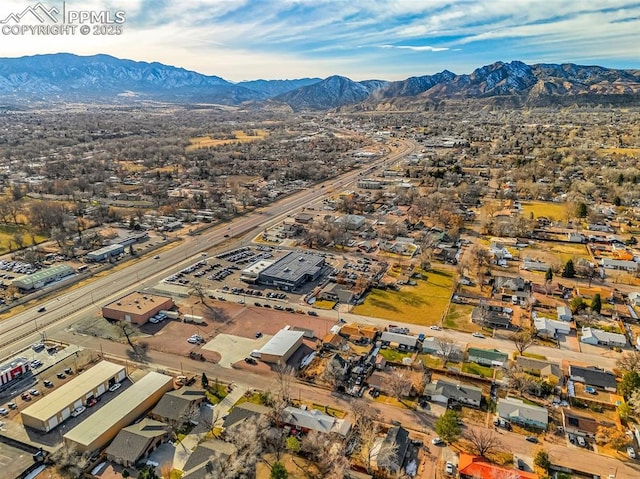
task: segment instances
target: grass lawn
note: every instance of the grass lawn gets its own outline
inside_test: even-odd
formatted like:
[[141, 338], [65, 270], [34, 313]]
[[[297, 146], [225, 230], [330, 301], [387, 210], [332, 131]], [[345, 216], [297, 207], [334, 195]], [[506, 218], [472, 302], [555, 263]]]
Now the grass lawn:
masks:
[[[465, 362], [462, 367], [462, 371], [469, 374], [473, 374], [481, 376], [488, 378], [492, 378], [494, 373], [494, 368], [482, 366], [475, 363]], [[496, 379], [501, 379], [503, 375], [501, 370], [497, 370]]]
[[391, 362], [402, 363], [402, 359], [406, 357], [411, 357], [412, 353], [405, 352], [401, 352], [397, 350], [387, 348], [389, 349], [380, 349], [379, 354], [384, 357], [387, 361]]
[[257, 134], [256, 136], [249, 136], [243, 131], [237, 130], [233, 132], [236, 138], [232, 139], [215, 139], [208, 136], [189, 138], [190, 145], [185, 148], [188, 152], [200, 148], [205, 148], [234, 143], [261, 140], [267, 136], [267, 132], [264, 130], [255, 130]]
[[[284, 466], [288, 473], [288, 479], [306, 479], [309, 477], [314, 477], [319, 472], [315, 464], [303, 458], [286, 453], [281, 456], [280, 461]], [[271, 470], [270, 465], [277, 461], [274, 454], [268, 454], [263, 456], [264, 460], [256, 465], [256, 479], [269, 479], [271, 476]]]
[[533, 202], [521, 202], [522, 208], [522, 213], [527, 219], [532, 211], [534, 215], [534, 218], [541, 217], [545, 217], [556, 220], [563, 220], [566, 216], [567, 205], [560, 203], [553, 203], [547, 202], [535, 201]]
[[481, 327], [471, 321], [471, 313], [474, 307], [470, 305], [452, 304], [451, 305], [444, 321], [444, 327], [465, 332], [472, 332], [481, 331]]
[[248, 402], [260, 405], [264, 405], [265, 404], [264, 400], [267, 398], [266, 393], [255, 392], [249, 396], [245, 395], [238, 400], [233, 406], [240, 404]]
[[422, 361], [423, 365], [430, 368], [441, 368], [443, 367], [441, 358], [427, 354], [419, 354], [416, 359]]
[[426, 272], [427, 280], [418, 279], [416, 286], [403, 286], [400, 291], [374, 289], [367, 295], [364, 303], [355, 307], [352, 313], [408, 323], [426, 325], [438, 324], [448, 305], [453, 286], [454, 278], [451, 272], [439, 270]]
[[[16, 249], [16, 242], [14, 241], [14, 237], [19, 236], [22, 240], [23, 246], [32, 246], [32, 239], [27, 229], [24, 225], [4, 224], [0, 224], [0, 254]], [[36, 242], [41, 243], [47, 240], [47, 237], [39, 235], [35, 235]]]
[[318, 309], [329, 310], [333, 309], [335, 307], [336, 303], [337, 302], [325, 300], [318, 300], [313, 303], [313, 307]]

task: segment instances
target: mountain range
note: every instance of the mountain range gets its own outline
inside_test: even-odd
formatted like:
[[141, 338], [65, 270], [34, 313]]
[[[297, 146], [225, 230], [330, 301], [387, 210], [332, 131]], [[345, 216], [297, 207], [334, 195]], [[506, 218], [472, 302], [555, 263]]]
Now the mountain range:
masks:
[[107, 55], [82, 56], [61, 53], [13, 58], [0, 58], [0, 101], [6, 104], [29, 102], [47, 103], [64, 102], [128, 102], [139, 100], [191, 103], [214, 103], [232, 105], [268, 100], [286, 104], [294, 110], [324, 110], [344, 107], [363, 109], [410, 109], [449, 100], [477, 100], [515, 106], [543, 106], [555, 104], [591, 104], [640, 105], [640, 70], [622, 70], [571, 64], [542, 64], [528, 65], [519, 61], [498, 62], [478, 68], [470, 74], [457, 75], [447, 70], [432, 75], [416, 76], [399, 81], [369, 80], [357, 81], [341, 76], [331, 76], [325, 79], [307, 78], [292, 80], [258, 80], [233, 83], [216, 76], [211, 76], [155, 62], [151, 63], [120, 59]]

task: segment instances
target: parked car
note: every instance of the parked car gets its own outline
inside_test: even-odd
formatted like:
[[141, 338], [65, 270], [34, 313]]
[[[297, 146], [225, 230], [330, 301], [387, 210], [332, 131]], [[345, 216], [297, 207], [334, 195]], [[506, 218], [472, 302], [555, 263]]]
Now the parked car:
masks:
[[474, 332], [472, 335], [473, 337], [478, 338], [482, 338], [482, 339], [486, 337], [481, 333], [477, 332]]
[[538, 441], [537, 437], [533, 436], [529, 436], [525, 437], [525, 440], [532, 443], [538, 443]]
[[53, 382], [49, 380], [45, 380], [44, 382], [43, 380], [43, 385], [48, 388], [53, 388], [54, 386]]
[[307, 314], [311, 316], [318, 316], [317, 312], [313, 311], [308, 311]]
[[448, 462], [447, 461], [445, 468], [445, 473], [449, 475], [452, 475], [454, 472], [454, 467], [452, 463]]
[[243, 360], [247, 363], [253, 365], [257, 365], [257, 361], [253, 358], [251, 357], [247, 357]]
[[112, 392], [113, 392], [117, 390], [121, 387], [121, 383], [116, 383], [114, 384], [107, 389]]
[[636, 453], [633, 447], [628, 447], [627, 449], [627, 453], [630, 459], [636, 459]]
[[3, 407], [0, 407], [0, 415], [1, 415], [5, 416], [9, 414], [9, 411]]
[[40, 394], [40, 392], [36, 389], [31, 389], [27, 392], [33, 396], [39, 396]]
[[66, 377], [66, 375], [64, 373], [60, 372], [56, 374], [56, 377], [60, 379], [65, 379]]
[[429, 329], [433, 330], [437, 330], [437, 331], [441, 330], [441, 327], [436, 325], [433, 325], [429, 327], [431, 328]]
[[94, 397], [93, 397], [89, 399], [88, 398], [86, 405], [88, 407], [92, 407], [96, 405], [98, 401], [98, 399]]
[[74, 373], [72, 368], [68, 367], [64, 369], [64, 373], [68, 375], [73, 375]]
[[576, 437], [579, 446], [584, 448], [585, 447], [587, 446], [586, 442], [583, 436], [577, 436], [577, 439]]
[[20, 397], [21, 397], [22, 400], [26, 401], [30, 401], [32, 399], [29, 393], [25, 392], [26, 393], [22, 393]]
[[37, 359], [35, 360], [34, 360], [30, 363], [30, 367], [33, 369], [35, 369], [43, 365], [42, 361], [41, 361]]
[[444, 444], [444, 442], [440, 437], [436, 437], [432, 439], [431, 442], [434, 445], [440, 445]]
[[263, 333], [262, 332], [259, 332], [255, 333], [255, 338], [258, 339], [262, 337], [263, 335]]
[[71, 412], [71, 416], [73, 417], [76, 417], [83, 413], [86, 409], [86, 407], [82, 406], [76, 408]]
[[31, 346], [33, 350], [37, 352], [43, 350], [45, 347], [46, 346], [42, 343], [36, 343]]
[[8, 408], [12, 410], [18, 409], [17, 408], [17, 404], [14, 402], [9, 402], [7, 405]]

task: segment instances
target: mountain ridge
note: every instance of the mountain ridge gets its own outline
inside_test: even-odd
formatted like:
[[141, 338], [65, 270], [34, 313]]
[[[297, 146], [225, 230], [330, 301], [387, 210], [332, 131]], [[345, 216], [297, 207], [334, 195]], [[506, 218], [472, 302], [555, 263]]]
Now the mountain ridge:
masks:
[[414, 76], [399, 81], [373, 80], [355, 81], [337, 74], [326, 78], [303, 78], [291, 80], [253, 80], [234, 83], [214, 75], [204, 75], [193, 71], [156, 62], [142, 62], [118, 58], [104, 54], [83, 56], [67, 53], [59, 53], [0, 59], [0, 98], [3, 102], [20, 101], [58, 102], [67, 101], [128, 102], [138, 100], [154, 100], [185, 103], [190, 102], [240, 105], [249, 101], [254, 108], [257, 102], [265, 101], [285, 103], [294, 110], [326, 110], [346, 107], [363, 109], [423, 108], [426, 103], [453, 100], [480, 100], [515, 106], [546, 106], [551, 104], [582, 103], [640, 104], [640, 70], [623, 70], [569, 63], [558, 64], [544, 63], [529, 65], [517, 60], [506, 62], [499, 61], [477, 68], [469, 74], [459, 75], [447, 70], [430, 75]]

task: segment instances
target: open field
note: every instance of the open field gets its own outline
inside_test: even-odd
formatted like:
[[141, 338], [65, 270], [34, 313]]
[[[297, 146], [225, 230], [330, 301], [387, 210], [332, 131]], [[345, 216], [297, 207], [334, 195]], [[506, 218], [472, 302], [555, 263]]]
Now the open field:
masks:
[[468, 305], [452, 304], [445, 318], [443, 326], [447, 328], [453, 329], [464, 332], [472, 332], [481, 331], [481, 327], [471, 321], [471, 313], [473, 309], [473, 305]]
[[522, 208], [522, 214], [528, 218], [532, 212], [535, 218], [540, 217], [546, 217], [555, 220], [561, 220], [565, 218], [568, 205], [560, 203], [555, 203], [535, 201], [533, 202], [521, 202]]
[[570, 259], [575, 260], [579, 258], [591, 259], [585, 245], [576, 243], [562, 243], [542, 242], [526, 249], [522, 252], [522, 256], [529, 256], [533, 258], [542, 260], [551, 265], [558, 264], [564, 265]]
[[254, 136], [250, 136], [241, 130], [236, 130], [233, 132], [236, 138], [230, 139], [215, 139], [208, 136], [190, 138], [190, 144], [185, 150], [190, 151], [200, 148], [205, 148], [240, 142], [247, 142], [259, 140], [265, 138], [268, 133], [264, 130], [255, 130], [257, 134]]
[[596, 151], [599, 156], [616, 155], [622, 155], [632, 157], [640, 158], [640, 148], [602, 148]]
[[[25, 225], [1, 224], [0, 227], [0, 254], [11, 251], [16, 249], [16, 243], [15, 238], [21, 238], [23, 246], [30, 246], [33, 244], [31, 236], [28, 232]], [[38, 244], [47, 240], [46, 237], [39, 235], [35, 235], [35, 239]]]
[[417, 280], [417, 285], [401, 287], [401, 291], [374, 289], [367, 295], [364, 303], [354, 308], [352, 313], [415, 324], [426, 325], [439, 324], [442, 317], [448, 305], [454, 282], [453, 274], [447, 271], [434, 270], [427, 272], [427, 280]]

